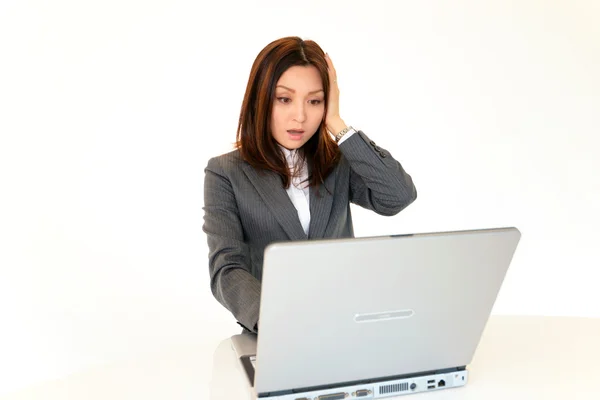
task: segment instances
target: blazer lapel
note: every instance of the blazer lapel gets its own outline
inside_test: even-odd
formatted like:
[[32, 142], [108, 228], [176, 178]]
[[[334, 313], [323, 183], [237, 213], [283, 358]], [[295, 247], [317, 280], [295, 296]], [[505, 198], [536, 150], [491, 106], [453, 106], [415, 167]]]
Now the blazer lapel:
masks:
[[307, 236], [304, 231], [300, 222], [297, 211], [282, 185], [280, 177], [276, 173], [269, 171], [256, 171], [253, 167], [248, 164], [243, 164], [243, 170], [248, 178], [254, 186], [267, 207], [277, 220], [291, 240], [306, 240]]
[[324, 183], [315, 188], [313, 187], [310, 188], [310, 210], [311, 216], [309, 228], [309, 238], [314, 239], [318, 239], [323, 238], [329, 219], [331, 211], [335, 186], [335, 180], [336, 170], [335, 168], [325, 180]]

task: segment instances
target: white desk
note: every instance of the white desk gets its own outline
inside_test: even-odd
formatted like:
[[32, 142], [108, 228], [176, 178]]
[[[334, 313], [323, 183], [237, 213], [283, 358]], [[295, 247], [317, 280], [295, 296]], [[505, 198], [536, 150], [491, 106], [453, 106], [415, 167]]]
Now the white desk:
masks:
[[[470, 367], [470, 380], [466, 387], [405, 396], [398, 396], [388, 399], [462, 399], [492, 400], [499, 399], [545, 399], [587, 399], [600, 400], [600, 319], [541, 317], [496, 317], [490, 319], [474, 360]], [[250, 398], [243, 373], [231, 348], [230, 339], [203, 344], [201, 339], [196, 345], [181, 344], [169, 351], [126, 362], [80, 372], [64, 379], [42, 384], [2, 398], [2, 400], [131, 400], [167, 400], [246, 400]]]
[[[386, 399], [459, 399], [463, 400], [528, 399], [567, 399], [571, 400], [586, 399], [600, 400], [600, 319], [544, 317], [515, 317], [493, 316], [489, 321], [473, 361], [469, 366], [469, 382], [465, 387], [392, 397]], [[231, 346], [230, 339], [222, 341], [214, 354], [213, 375], [210, 400], [249, 400], [251, 396], [248, 391], [245, 376]]]

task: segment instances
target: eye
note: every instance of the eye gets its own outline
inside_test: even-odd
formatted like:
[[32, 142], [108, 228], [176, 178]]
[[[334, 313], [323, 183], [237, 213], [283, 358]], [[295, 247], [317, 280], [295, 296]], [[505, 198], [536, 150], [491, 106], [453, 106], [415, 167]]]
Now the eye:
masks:
[[277, 97], [277, 100], [280, 102], [285, 104], [290, 102], [292, 100], [286, 97]]
[[318, 99], [314, 100], [310, 100], [310, 103], [313, 105], [318, 105], [322, 103], [322, 100]]

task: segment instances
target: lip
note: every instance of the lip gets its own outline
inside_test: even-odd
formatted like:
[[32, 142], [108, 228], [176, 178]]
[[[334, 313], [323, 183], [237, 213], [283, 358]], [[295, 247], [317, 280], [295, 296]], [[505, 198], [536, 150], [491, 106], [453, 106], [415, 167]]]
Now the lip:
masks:
[[297, 141], [302, 140], [304, 133], [304, 131], [302, 130], [288, 130], [287, 132], [291, 140], [295, 140]]

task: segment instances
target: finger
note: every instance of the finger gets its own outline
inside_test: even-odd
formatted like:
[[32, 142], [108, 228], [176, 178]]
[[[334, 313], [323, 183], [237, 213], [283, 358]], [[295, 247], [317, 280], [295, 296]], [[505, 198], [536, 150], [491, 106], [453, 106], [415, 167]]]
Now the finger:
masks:
[[332, 78], [332, 80], [336, 80], [336, 76], [337, 76], [335, 68], [333, 65], [333, 63], [328, 53], [326, 53], [326, 59], [330, 75]]

